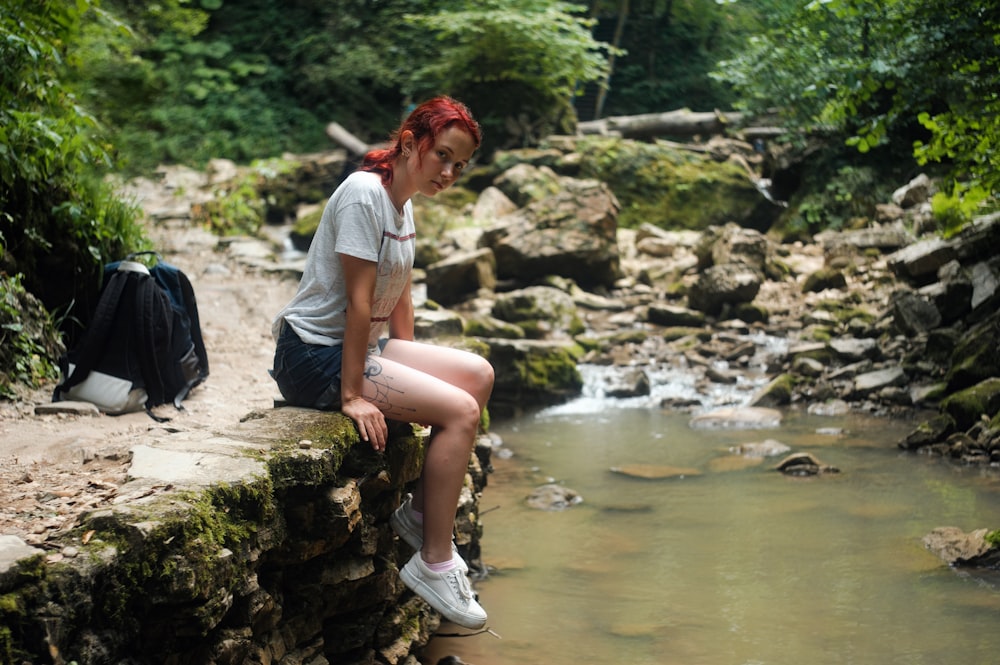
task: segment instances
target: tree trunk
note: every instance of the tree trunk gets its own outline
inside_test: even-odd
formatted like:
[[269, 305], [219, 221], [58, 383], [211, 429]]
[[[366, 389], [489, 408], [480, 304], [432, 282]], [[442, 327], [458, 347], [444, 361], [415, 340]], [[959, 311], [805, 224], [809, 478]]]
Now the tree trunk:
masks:
[[626, 138], [649, 138], [665, 135], [685, 136], [721, 134], [742, 120], [743, 114], [739, 113], [707, 112], [693, 112], [688, 109], [680, 109], [675, 111], [629, 116], [618, 116], [578, 123], [578, 132], [582, 134], [617, 135]]
[[[603, 83], [599, 86], [595, 106], [594, 117], [600, 119], [602, 114], [615, 64], [615, 53], [610, 53], [608, 59], [608, 71], [604, 79]], [[629, 13], [629, 0], [620, 0], [619, 13], [613, 38], [612, 45], [615, 49], [620, 48], [620, 46], [624, 31], [624, 26]]]

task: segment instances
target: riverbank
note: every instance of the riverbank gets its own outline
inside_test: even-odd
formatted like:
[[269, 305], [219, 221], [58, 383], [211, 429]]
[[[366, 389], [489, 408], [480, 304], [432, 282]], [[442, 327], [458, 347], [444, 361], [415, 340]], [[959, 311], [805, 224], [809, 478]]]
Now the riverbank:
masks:
[[[899, 221], [857, 231], [826, 234], [814, 241], [777, 245], [763, 234], [729, 224], [699, 233], [670, 233], [651, 228], [607, 232], [615, 199], [588, 182], [568, 187], [569, 233], [516, 244], [538, 229], [560, 232], [530, 216], [548, 212], [546, 205], [524, 207], [530, 212], [515, 222], [523, 233], [491, 232], [494, 247], [467, 252], [469, 240], [457, 232], [430, 239], [444, 255], [420, 272], [420, 322], [460, 331], [464, 321], [475, 321], [489, 348], [571, 347], [579, 365], [607, 368], [610, 376], [599, 390], [615, 399], [652, 399], [645, 408], [658, 413], [688, 413], [744, 404], [861, 413], [906, 420], [925, 407], [933, 409], [952, 381], [953, 350], [983, 338], [976, 329], [996, 317], [996, 260], [989, 255], [996, 219], [975, 227], [986, 235], [916, 243]], [[152, 432], [227, 431], [252, 411], [269, 410], [278, 394], [267, 374], [274, 345], [269, 333], [271, 317], [293, 293], [301, 263], [283, 256], [285, 228], [266, 227], [271, 239], [218, 239], [191, 221], [191, 200], [154, 192], [147, 208], [150, 236], [162, 256], [192, 277], [211, 363], [211, 376], [185, 403], [185, 411], [159, 410], [171, 420], [159, 425], [143, 414], [109, 417], [49, 404], [50, 388], [37, 391], [1, 409], [0, 430], [3, 440], [0, 530], [44, 551], [52, 562], [73, 554], [58, 544], [59, 535], [71, 527], [80, 514], [115, 502], [128, 473], [134, 441]], [[483, 258], [517, 256], [520, 265], [543, 270], [549, 250], [563, 251], [559, 265], [590, 237], [571, 226], [576, 219], [601, 226], [605, 246], [587, 260], [622, 269], [614, 284], [587, 291], [558, 275], [518, 284], [509, 265], [501, 285]], [[910, 449], [925, 448], [962, 464], [994, 465], [995, 428], [959, 420], [972, 412], [964, 402], [954, 412], [943, 410], [951, 424], [896, 443]], [[663, 370], [684, 367], [693, 390], [683, 396], [662, 397]], [[472, 296], [441, 289], [442, 280], [469, 287], [447, 270], [476, 265]], [[964, 385], [995, 366], [973, 360], [960, 376]], [[520, 168], [524, 186], [553, 176], [538, 167]], [[457, 299], [452, 309], [438, 306], [426, 294], [435, 289]], [[526, 412], [542, 404], [514, 399], [506, 400]], [[987, 395], [979, 413], [995, 414], [996, 406]], [[754, 390], [735, 396], [727, 387], [746, 388], [749, 380]], [[494, 336], [521, 335], [501, 347]]]
[[181, 268], [191, 278], [196, 294], [203, 333], [210, 357], [211, 374], [205, 383], [192, 392], [181, 413], [166, 405], [156, 411], [171, 420], [159, 424], [142, 412], [113, 417], [90, 412], [40, 413], [51, 405], [52, 386], [25, 392], [19, 402], [0, 402], [0, 534], [17, 535], [30, 544], [40, 546], [72, 527], [80, 513], [113, 502], [125, 478], [130, 460], [130, 450], [137, 434], [160, 430], [224, 430], [254, 410], [271, 408], [278, 393], [267, 372], [274, 349], [269, 330], [271, 318], [295, 291], [296, 277], [263, 271], [235, 247], [184, 220], [149, 222], [148, 234], [165, 260]]
[[[829, 232], [813, 240], [777, 246], [762, 234], [730, 225], [705, 232], [667, 233], [648, 226], [638, 230], [617, 229], [604, 252], [588, 259], [619, 266], [621, 276], [602, 296], [549, 281], [550, 286], [521, 289], [508, 278], [504, 293], [478, 284], [485, 250], [467, 251], [476, 245], [485, 221], [477, 218], [516, 209], [508, 196], [492, 187], [482, 194], [472, 214], [473, 225], [423, 240], [438, 260], [426, 273], [419, 302], [427, 302], [426, 292], [442, 292], [440, 282], [462, 283], [480, 290], [455, 306], [456, 314], [485, 327], [484, 336], [526, 331], [543, 337], [567, 338], [566, 324], [584, 326], [575, 343], [586, 349], [579, 361], [611, 368], [614, 379], [607, 389], [622, 397], [649, 394], [656, 369], [679, 363], [693, 372], [699, 399], [664, 399], [661, 408], [695, 410], [731, 405], [725, 387], [764, 375], [770, 381], [752, 400], [764, 406], [811, 405], [910, 418], [916, 409], [934, 409], [949, 378], [949, 353], [969, 340], [967, 333], [975, 323], [995, 319], [1000, 290], [991, 251], [1000, 222], [990, 220], [982, 234], [959, 244], [930, 237], [918, 242], [906, 228], [925, 226], [929, 188], [923, 178], [900, 190], [896, 203], [884, 206], [886, 220], [859, 231]], [[73, 412], [49, 413], [51, 386], [0, 404], [0, 530], [40, 544], [72, 524], [76, 514], [112, 500], [128, 466], [130, 440], [137, 433], [161, 427], [202, 429], [234, 423], [254, 409], [269, 408], [278, 394], [268, 374], [273, 349], [269, 331], [272, 315], [292, 296], [301, 264], [284, 258], [287, 228], [266, 226], [264, 239], [219, 239], [193, 222], [192, 208], [211, 198], [223, 171], [235, 178], [236, 168], [218, 171], [210, 178], [184, 169], [166, 170], [160, 180], [130, 183], [130, 192], [146, 212], [147, 235], [168, 262], [175, 264], [192, 278], [211, 362], [211, 375], [186, 401], [184, 411], [162, 413], [172, 419], [161, 426], [141, 413], [115, 417]], [[562, 206], [579, 206], [580, 217], [606, 227], [614, 197], [598, 199], [610, 208], [603, 218], [589, 187], [526, 162], [510, 168], [501, 180], [517, 191], [579, 190], [582, 198], [564, 200]], [[1000, 456], [1000, 441], [947, 438], [964, 430], [939, 424], [904, 446], [934, 446], [939, 454], [989, 464]], [[547, 301], [571, 308], [543, 321], [497, 322], [501, 299], [535, 301], [541, 318], [552, 313]], [[545, 264], [561, 251], [571, 258], [582, 236], [544, 236], [533, 240], [534, 251], [546, 253], [520, 259], [523, 265]], [[981, 362], [971, 354], [957, 388], [972, 384], [995, 369], [995, 358]], [[760, 348], [738, 335], [754, 331], [785, 340], [781, 350]], [[501, 240], [504, 256], [531, 253], [512, 244], [531, 231]], [[422, 311], [454, 326], [463, 324], [446, 310]], [[473, 274], [437, 269], [444, 264], [477, 266]], [[987, 345], [992, 336], [975, 335]]]

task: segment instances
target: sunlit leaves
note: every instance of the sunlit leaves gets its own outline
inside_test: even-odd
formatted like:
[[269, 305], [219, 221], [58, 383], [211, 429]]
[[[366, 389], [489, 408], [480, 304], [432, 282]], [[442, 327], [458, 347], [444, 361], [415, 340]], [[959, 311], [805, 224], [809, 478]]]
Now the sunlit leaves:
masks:
[[[950, 167], [951, 180], [963, 191], [961, 183], [995, 193], [1000, 192], [1000, 165], [997, 91], [1000, 86], [1000, 0], [978, 0], [956, 3], [946, 0], [815, 0], [788, 25], [780, 26], [756, 40], [746, 52], [722, 65], [716, 75], [734, 85], [742, 95], [744, 108], [752, 112], [778, 106], [791, 126], [808, 130], [820, 127], [843, 136], [847, 143], [864, 154], [882, 146], [914, 145], [914, 157], [921, 166], [940, 162]], [[913, 138], [922, 127], [927, 138]]]
[[439, 44], [438, 56], [425, 62], [415, 78], [430, 87], [459, 87], [463, 78], [474, 77], [481, 81], [520, 80], [541, 94], [571, 97], [577, 85], [600, 79], [607, 71], [607, 46], [594, 41], [589, 32], [593, 22], [580, 16], [580, 8], [569, 3], [546, 0], [486, 0], [456, 11], [444, 10], [437, 13], [406, 16], [409, 21], [433, 33]]

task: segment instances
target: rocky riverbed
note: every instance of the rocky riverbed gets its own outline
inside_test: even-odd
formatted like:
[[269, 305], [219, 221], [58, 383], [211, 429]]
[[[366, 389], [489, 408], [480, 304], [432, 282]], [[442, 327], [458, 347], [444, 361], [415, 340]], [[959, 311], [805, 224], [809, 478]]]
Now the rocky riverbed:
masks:
[[[920, 178], [902, 188], [863, 229], [822, 234], [809, 242], [779, 243], [764, 234], [729, 223], [698, 232], [665, 231], [651, 224], [629, 230], [616, 227], [619, 202], [605, 185], [567, 175], [548, 154], [541, 163], [525, 157], [476, 194], [476, 202], [453, 214], [468, 221], [422, 241], [417, 290], [419, 336], [477, 339], [498, 363], [517, 363], [538, 348], [561, 350], [558, 361], [543, 359], [545, 382], [526, 391], [520, 366], [498, 364], [498, 389], [491, 406], [499, 413], [559, 400], [580, 389], [579, 376], [558, 363], [607, 367], [606, 394], [623, 398], [653, 394], [659, 370], [672, 366], [690, 373], [695, 390], [682, 400], [665, 399], [655, 407], [701, 412], [734, 405], [716, 388], [754, 377], [758, 386], [744, 403], [761, 406], [840, 410], [857, 409], [890, 417], [913, 419], [914, 433], [898, 444], [903, 448], [948, 456], [961, 464], [1000, 465], [1000, 362], [995, 349], [1000, 348], [1000, 263], [994, 249], [1000, 241], [1000, 217], [983, 218], [953, 240], [916, 233], [927, 226], [931, 182]], [[196, 210], [223, 194], [238, 168], [219, 161], [205, 174], [179, 168], [163, 169], [159, 179], [130, 182], [129, 189], [146, 213], [149, 234], [164, 258], [187, 272], [195, 286], [212, 373], [167, 423], [158, 424], [142, 413], [109, 418], [83, 406], [51, 409], [51, 387], [24, 394], [21, 401], [0, 405], [0, 531], [39, 546], [71, 526], [80, 513], [114, 500], [128, 470], [131, 436], [156, 428], [218, 429], [254, 410], [269, 407], [278, 394], [267, 374], [271, 359], [270, 319], [294, 290], [302, 257], [287, 253], [287, 225], [266, 225], [260, 237], [219, 239], [199, 226]], [[340, 163], [327, 157], [304, 160], [306, 172], [336, 172]], [[423, 201], [417, 214], [442, 214]], [[754, 342], [781, 339], [780, 346]]]

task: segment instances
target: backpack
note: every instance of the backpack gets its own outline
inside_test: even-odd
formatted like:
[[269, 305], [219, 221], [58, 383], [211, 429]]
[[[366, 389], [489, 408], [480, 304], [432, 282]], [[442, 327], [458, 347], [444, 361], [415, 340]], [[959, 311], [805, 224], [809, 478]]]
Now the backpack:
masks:
[[[93, 403], [103, 412], [114, 415], [145, 409], [157, 421], [167, 420], [151, 413], [153, 407], [169, 403], [180, 409], [190, 390], [205, 380], [209, 373], [209, 364], [201, 332], [196, 300], [190, 280], [181, 270], [167, 263], [155, 252], [140, 252], [105, 266], [103, 284], [93, 318], [77, 347], [60, 359], [63, 380], [54, 390], [53, 401], [75, 400]], [[133, 259], [141, 255], [154, 255], [158, 261], [151, 269]]]

